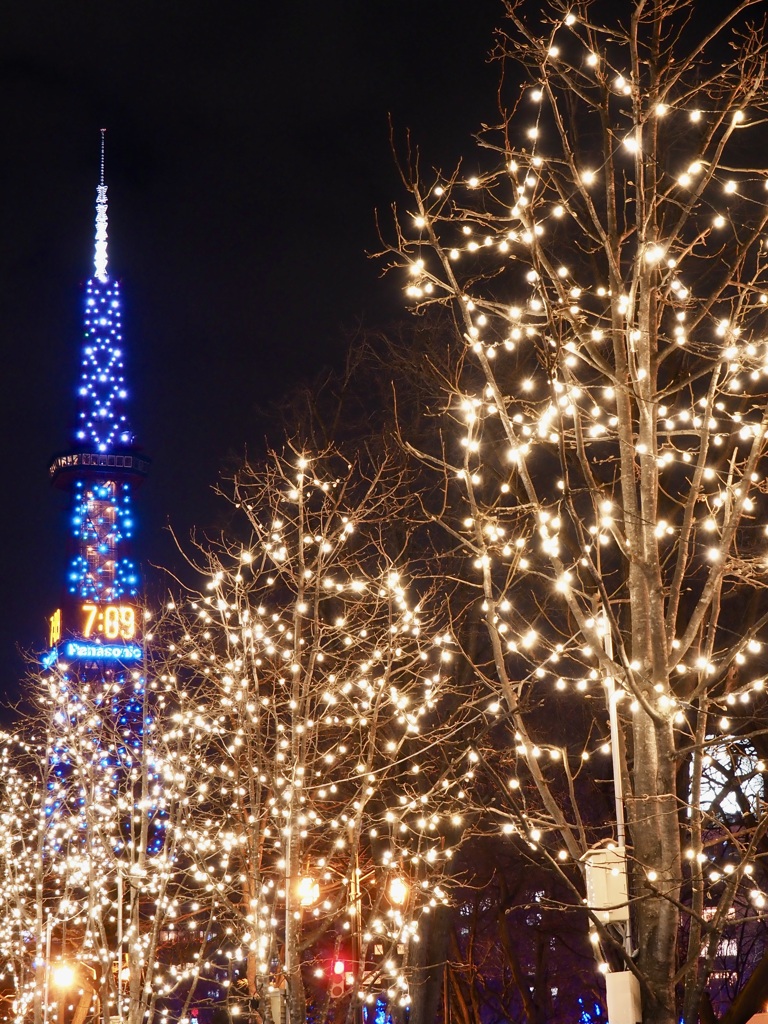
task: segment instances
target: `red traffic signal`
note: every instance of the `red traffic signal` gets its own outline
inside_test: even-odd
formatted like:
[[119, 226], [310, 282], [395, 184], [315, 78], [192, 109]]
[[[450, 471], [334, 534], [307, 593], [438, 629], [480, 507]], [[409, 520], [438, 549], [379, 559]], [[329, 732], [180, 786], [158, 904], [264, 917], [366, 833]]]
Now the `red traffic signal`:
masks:
[[332, 968], [331, 981], [329, 989], [329, 994], [332, 999], [339, 999], [343, 997], [346, 986], [346, 980], [347, 966], [345, 962], [341, 960], [337, 960], [333, 962]]

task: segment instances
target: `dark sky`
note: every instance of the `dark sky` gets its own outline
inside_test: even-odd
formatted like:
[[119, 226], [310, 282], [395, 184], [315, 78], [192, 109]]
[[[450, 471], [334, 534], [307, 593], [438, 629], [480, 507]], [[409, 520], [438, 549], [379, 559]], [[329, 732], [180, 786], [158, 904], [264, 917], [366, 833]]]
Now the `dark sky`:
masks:
[[375, 212], [402, 198], [389, 147], [387, 113], [400, 130], [410, 128], [427, 164], [449, 167], [462, 155], [472, 155], [471, 133], [494, 116], [496, 69], [485, 62], [501, 12], [500, 0], [329, 0], [316, 3], [208, 0], [78, 0], [74, 3], [27, 1], [4, 4], [0, 18], [0, 107], [3, 155], [0, 161], [0, 324], [3, 364], [0, 407], [0, 449], [3, 467], [2, 558], [5, 566], [0, 633], [0, 694], [15, 695], [24, 666], [16, 648], [39, 648], [45, 640], [45, 619], [59, 602], [66, 562], [66, 498], [46, 482], [49, 456], [69, 445], [79, 364], [82, 285], [92, 270], [93, 217], [100, 127], [107, 127], [107, 177], [110, 206], [110, 271], [123, 282], [132, 423], [139, 441], [154, 460], [152, 476], [138, 497], [138, 554], [143, 561], [173, 567], [178, 563], [166, 524], [183, 536], [216, 520], [217, 504], [210, 491], [228, 457], [259, 446], [266, 424], [261, 410], [301, 380], [341, 361], [348, 333], [356, 324], [383, 325], [403, 316], [402, 289], [365, 254], [376, 249]]

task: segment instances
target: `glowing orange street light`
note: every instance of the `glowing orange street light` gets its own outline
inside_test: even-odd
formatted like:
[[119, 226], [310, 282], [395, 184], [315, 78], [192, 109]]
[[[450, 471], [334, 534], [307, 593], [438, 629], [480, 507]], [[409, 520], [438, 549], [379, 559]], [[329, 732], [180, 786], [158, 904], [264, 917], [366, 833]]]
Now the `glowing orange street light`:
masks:
[[408, 897], [409, 887], [406, 881], [399, 876], [395, 876], [389, 881], [388, 893], [390, 901], [397, 906], [403, 906]]
[[58, 963], [52, 968], [51, 975], [51, 981], [56, 987], [63, 988], [69, 988], [74, 984], [75, 978], [75, 971], [72, 965], [65, 963]]
[[310, 877], [304, 877], [299, 881], [298, 888], [298, 892], [299, 902], [302, 907], [310, 907], [318, 901], [320, 893], [318, 882]]

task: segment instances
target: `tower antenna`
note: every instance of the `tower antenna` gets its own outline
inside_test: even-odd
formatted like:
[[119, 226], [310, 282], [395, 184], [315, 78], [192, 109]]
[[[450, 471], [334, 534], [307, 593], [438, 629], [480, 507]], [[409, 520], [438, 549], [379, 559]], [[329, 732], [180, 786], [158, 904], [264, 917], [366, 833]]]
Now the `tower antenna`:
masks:
[[100, 160], [100, 175], [97, 190], [95, 230], [95, 251], [94, 260], [95, 276], [104, 283], [108, 278], [107, 227], [108, 220], [107, 211], [107, 187], [105, 183], [105, 140], [106, 128], [101, 128], [100, 133], [101, 137]]

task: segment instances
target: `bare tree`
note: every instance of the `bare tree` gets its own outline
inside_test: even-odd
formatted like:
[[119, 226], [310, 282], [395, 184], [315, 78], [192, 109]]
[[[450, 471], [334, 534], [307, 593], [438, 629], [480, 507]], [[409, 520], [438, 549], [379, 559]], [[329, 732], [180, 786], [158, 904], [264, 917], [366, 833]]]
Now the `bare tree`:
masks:
[[454, 906], [450, 928], [450, 961], [444, 988], [448, 1006], [443, 1019], [452, 1017], [467, 1024], [474, 1020], [494, 1021], [561, 1022], [584, 1019], [602, 999], [595, 974], [583, 906], [564, 913], [568, 900], [567, 886], [555, 885], [546, 866], [538, 863], [520, 840], [512, 844], [498, 835], [468, 844], [458, 858], [467, 884], [453, 892]]
[[[496, 54], [503, 62], [500, 127], [482, 132], [472, 169], [426, 180], [412, 154], [401, 167], [411, 209], [397, 216], [389, 263], [408, 274], [407, 292], [417, 313], [434, 303], [450, 308], [457, 340], [451, 367], [441, 374], [434, 405], [442, 405], [443, 446], [410, 446], [444, 481], [445, 504], [427, 511], [464, 545], [487, 634], [477, 673], [503, 699], [515, 736], [517, 790], [507, 793], [518, 830], [574, 884], [574, 902], [584, 893], [572, 869], [599, 839], [627, 844], [630, 878], [630, 921], [617, 926], [592, 913], [604, 971], [619, 972], [625, 996], [640, 982], [643, 1021], [667, 1024], [713, 1013], [705, 995], [731, 908], [761, 918], [764, 898], [758, 879], [766, 832], [757, 738], [745, 744], [763, 702], [766, 621], [765, 484], [768, 272], [763, 244], [768, 217], [764, 147], [766, 41], [755, 0], [741, 0], [709, 16], [690, 0], [636, 0], [614, 15], [598, 3], [508, 2]], [[612, 747], [618, 796], [615, 823], [596, 821], [579, 798], [585, 759]], [[724, 769], [722, 793], [713, 795], [706, 776], [714, 758]], [[546, 709], [578, 706], [586, 708], [566, 724]], [[737, 813], [726, 811], [725, 794], [737, 794]]]

